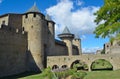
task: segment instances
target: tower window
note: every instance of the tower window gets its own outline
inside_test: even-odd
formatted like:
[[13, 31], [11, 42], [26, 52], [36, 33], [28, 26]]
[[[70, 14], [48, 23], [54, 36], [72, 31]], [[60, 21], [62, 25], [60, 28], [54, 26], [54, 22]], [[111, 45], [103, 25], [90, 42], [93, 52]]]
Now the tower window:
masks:
[[30, 27], [33, 28], [33, 26]]
[[2, 25], [5, 25], [5, 21], [6, 20], [2, 21]]
[[22, 27], [22, 31], [24, 31], [24, 27]]
[[27, 15], [26, 13], [25, 18], [28, 18], [28, 14]]
[[36, 13], [34, 13], [34, 17], [36, 17]]

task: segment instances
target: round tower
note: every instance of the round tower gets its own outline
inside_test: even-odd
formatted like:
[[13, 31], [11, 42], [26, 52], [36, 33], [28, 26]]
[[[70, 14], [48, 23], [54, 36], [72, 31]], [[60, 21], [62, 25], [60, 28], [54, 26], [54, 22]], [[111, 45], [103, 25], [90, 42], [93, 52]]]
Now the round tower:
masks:
[[64, 30], [63, 30], [62, 34], [59, 34], [58, 37], [63, 40], [66, 44], [68, 48], [68, 52], [69, 56], [72, 56], [73, 51], [72, 48], [72, 41], [74, 37], [74, 34], [71, 34], [68, 28], [66, 26]]
[[76, 47], [77, 45], [79, 55], [82, 55], [81, 42], [81, 40], [78, 35], [75, 35], [75, 38], [73, 39], [73, 43]]
[[28, 65], [30, 70], [35, 71], [41, 71], [39, 70], [43, 69], [44, 65], [45, 61], [44, 63], [44, 36], [46, 36], [44, 33], [44, 27], [48, 26], [47, 25], [45, 18], [45, 16], [41, 13], [40, 12], [38, 8], [37, 8], [35, 4], [27, 11], [27, 12], [23, 14], [23, 25], [22, 25], [24, 30], [28, 32], [28, 52], [29, 50], [28, 55]]
[[48, 32], [48, 42], [47, 40], [48, 46], [48, 53], [46, 54], [51, 55], [52, 55], [56, 52], [54, 50], [55, 46], [55, 42], [54, 38], [55, 34], [54, 26], [55, 24], [51, 19], [51, 18], [48, 14], [45, 16], [46, 22], [47, 20]]
[[50, 33], [53, 37], [53, 39], [55, 35], [54, 31], [55, 33], [54, 27], [55, 23], [56, 22], [52, 21], [51, 17], [47, 14], [45, 17], [45, 18], [47, 21], [48, 28], [50, 32]]

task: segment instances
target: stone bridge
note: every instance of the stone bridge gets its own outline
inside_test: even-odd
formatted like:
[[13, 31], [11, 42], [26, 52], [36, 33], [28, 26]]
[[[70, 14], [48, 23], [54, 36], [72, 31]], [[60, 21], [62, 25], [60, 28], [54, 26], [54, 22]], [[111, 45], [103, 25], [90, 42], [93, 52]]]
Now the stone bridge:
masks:
[[112, 64], [113, 68], [113, 70], [115, 70], [120, 69], [120, 54], [99, 54], [101, 55], [93, 54], [84, 54], [82, 55], [65, 56], [48, 56], [47, 59], [47, 68], [48, 66], [53, 67], [55, 65], [59, 66], [60, 69], [63, 65], [68, 65], [66, 66], [70, 68], [73, 62], [77, 60], [78, 60], [85, 62], [88, 66], [90, 72], [91, 70], [91, 66], [94, 61], [100, 59], [105, 59], [105, 60], [110, 62]]

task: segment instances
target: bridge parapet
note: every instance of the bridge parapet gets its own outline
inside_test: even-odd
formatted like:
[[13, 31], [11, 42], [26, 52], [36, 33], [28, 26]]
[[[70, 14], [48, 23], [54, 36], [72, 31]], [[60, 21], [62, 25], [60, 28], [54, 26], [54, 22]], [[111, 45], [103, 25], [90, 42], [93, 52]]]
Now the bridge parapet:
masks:
[[110, 62], [113, 66], [113, 70], [115, 70], [120, 69], [120, 61], [119, 63], [120, 59], [120, 54], [101, 54], [103, 55], [97, 54], [99, 55], [95, 54], [84, 54], [82, 55], [67, 56], [48, 56], [47, 59], [47, 67], [50, 67], [48, 66], [52, 67], [54, 65], [60, 66], [58, 67], [61, 68], [63, 64], [64, 65], [68, 65], [66, 66], [70, 68], [72, 63], [77, 60], [83, 61], [84, 62], [88, 65], [89, 69], [90, 72], [91, 68], [91, 64], [96, 60], [100, 59], [104, 59]]

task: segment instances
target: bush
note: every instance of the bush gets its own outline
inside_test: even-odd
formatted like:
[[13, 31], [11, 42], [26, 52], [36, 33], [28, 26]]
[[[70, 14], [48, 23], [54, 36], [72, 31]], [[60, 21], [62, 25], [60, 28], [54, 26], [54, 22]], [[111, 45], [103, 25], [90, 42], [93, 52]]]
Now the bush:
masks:
[[76, 72], [73, 74], [71, 79], [82, 79], [88, 74], [86, 72], [80, 71], [78, 72]]
[[65, 78], [69, 76], [72, 76], [72, 79], [83, 79], [86, 74], [86, 72], [80, 71], [78, 73], [76, 69], [69, 69], [64, 71], [58, 72], [52, 72], [50, 67], [45, 69], [44, 69], [42, 73], [40, 75], [40, 79], [60, 79]]

